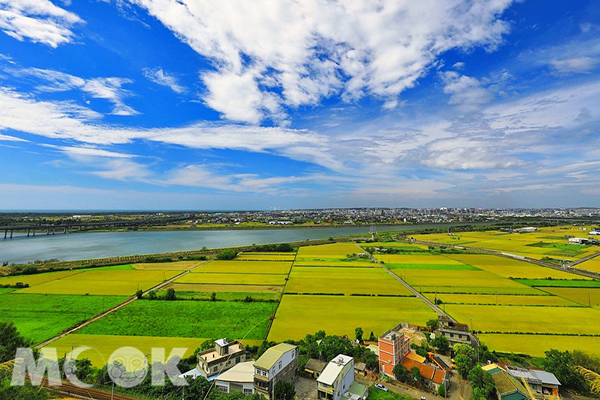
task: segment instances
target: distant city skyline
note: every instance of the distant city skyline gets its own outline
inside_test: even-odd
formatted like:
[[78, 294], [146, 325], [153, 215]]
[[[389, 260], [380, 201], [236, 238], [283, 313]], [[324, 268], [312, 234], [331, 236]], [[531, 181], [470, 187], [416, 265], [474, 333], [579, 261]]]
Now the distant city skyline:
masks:
[[0, 1], [0, 210], [243, 210], [375, 207], [435, 208], [439, 207], [516, 208], [600, 207], [600, 3], [592, 1], [427, 0], [416, 3], [400, 1], [315, 1], [87, 0], [75, 2], [62, 0]]

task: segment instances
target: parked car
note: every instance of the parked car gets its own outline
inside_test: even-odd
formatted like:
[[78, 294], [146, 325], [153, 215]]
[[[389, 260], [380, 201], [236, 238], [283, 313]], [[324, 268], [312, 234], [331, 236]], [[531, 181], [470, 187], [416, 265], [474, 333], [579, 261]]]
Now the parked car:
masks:
[[381, 384], [377, 383], [376, 385], [375, 383], [375, 387], [378, 389], [382, 390], [386, 392], [390, 391], [389, 390], [388, 388]]

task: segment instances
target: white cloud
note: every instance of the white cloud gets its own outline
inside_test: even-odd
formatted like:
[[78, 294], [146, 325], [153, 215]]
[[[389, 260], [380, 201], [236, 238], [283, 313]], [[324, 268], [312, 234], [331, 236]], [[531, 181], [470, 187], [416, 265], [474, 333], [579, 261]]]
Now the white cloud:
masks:
[[130, 79], [116, 77], [83, 79], [83, 78], [54, 70], [34, 68], [11, 68], [4, 68], [4, 70], [16, 77], [31, 77], [43, 81], [35, 87], [37, 90], [47, 92], [59, 92], [77, 89], [85, 93], [94, 98], [105, 99], [114, 105], [111, 114], [116, 115], [127, 116], [138, 115], [139, 113], [125, 103], [124, 99], [132, 95], [130, 91], [123, 88], [124, 85], [132, 83]]
[[151, 81], [157, 84], [168, 87], [175, 92], [179, 94], [186, 92], [186, 88], [180, 85], [175, 77], [171, 75], [166, 72], [161, 68], [157, 68], [151, 69], [146, 67], [143, 71], [145, 77]]
[[559, 60], [552, 60], [550, 63], [556, 72], [564, 74], [573, 73], [589, 73], [595, 69], [599, 62], [598, 59], [586, 56]]
[[8, 141], [23, 142], [27, 142], [27, 140], [26, 140], [12, 136], [11, 136], [0, 134], [0, 141]]
[[41, 43], [49, 46], [55, 48], [62, 44], [72, 42], [74, 35], [71, 29], [75, 24], [83, 22], [80, 17], [55, 5], [50, 0], [0, 0], [0, 29], [12, 37], [20, 41], [28, 39], [34, 42]]
[[479, 109], [481, 105], [489, 103], [493, 100], [493, 96], [488, 89], [484, 87], [478, 79], [460, 74], [453, 71], [449, 71], [441, 74], [444, 85], [444, 93], [451, 95], [449, 104], [455, 105], [460, 109], [464, 111], [471, 111]]
[[414, 86], [418, 78], [425, 74], [438, 55], [450, 49], [478, 46], [493, 49], [501, 43], [503, 33], [508, 32], [508, 24], [500, 19], [500, 15], [510, 4], [511, 0], [477, 1], [451, 0], [429, 0], [409, 3], [400, 0], [375, 3], [364, 0], [326, 2], [318, 0], [296, 1], [232, 1], [228, 4], [209, 0], [129, 0], [145, 9], [200, 54], [214, 62], [215, 71], [202, 76], [208, 89], [206, 103], [233, 120], [257, 123], [266, 117], [281, 121], [281, 106], [317, 105], [322, 99], [338, 93], [347, 101], [354, 101], [367, 94], [383, 99], [385, 107], [394, 107], [401, 92]]

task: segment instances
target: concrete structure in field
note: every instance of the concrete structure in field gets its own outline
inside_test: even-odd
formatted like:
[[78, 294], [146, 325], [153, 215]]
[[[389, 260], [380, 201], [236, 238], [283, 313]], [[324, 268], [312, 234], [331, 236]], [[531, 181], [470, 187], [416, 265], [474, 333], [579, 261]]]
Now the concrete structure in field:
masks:
[[379, 371], [387, 376], [394, 377], [393, 370], [394, 366], [400, 363], [403, 358], [410, 352], [410, 337], [401, 332], [402, 325], [398, 325], [397, 327], [386, 332], [378, 338], [379, 360]]
[[198, 361], [198, 369], [208, 378], [221, 373], [246, 360], [246, 351], [243, 345], [237, 341], [228, 342], [226, 338], [215, 340], [215, 348], [198, 353], [197, 357]]
[[447, 315], [440, 315], [438, 318], [438, 329], [436, 333], [445, 336], [452, 346], [456, 344], [468, 344], [474, 348], [478, 347], [479, 343], [478, 339], [470, 332], [468, 325], [454, 322]]
[[254, 361], [248, 361], [246, 362], [242, 362], [236, 365], [227, 371], [218, 376], [215, 380], [215, 388], [221, 392], [227, 393], [238, 392], [242, 393], [245, 395], [253, 394], [255, 392], [254, 385]]
[[327, 365], [317, 380], [317, 398], [331, 400], [361, 400], [368, 398], [368, 389], [354, 380], [354, 358], [341, 354], [339, 354], [331, 361]]
[[514, 366], [506, 365], [505, 369], [508, 374], [520, 381], [524, 379], [533, 391], [542, 398], [549, 395], [558, 396], [561, 384], [554, 374], [541, 370], [532, 370]]
[[276, 383], [281, 380], [292, 382], [296, 381], [298, 364], [298, 347], [290, 344], [282, 343], [268, 349], [254, 364], [254, 384], [255, 392], [264, 396], [268, 399], [272, 399]]

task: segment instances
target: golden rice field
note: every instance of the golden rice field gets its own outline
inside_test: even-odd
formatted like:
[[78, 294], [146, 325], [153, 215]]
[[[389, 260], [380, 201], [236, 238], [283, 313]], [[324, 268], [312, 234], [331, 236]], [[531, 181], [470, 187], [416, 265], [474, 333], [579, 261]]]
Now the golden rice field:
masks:
[[563, 351], [567, 350], [571, 351], [576, 350], [581, 350], [593, 355], [600, 356], [600, 337], [544, 335], [497, 334], [482, 334], [478, 336], [483, 344], [484, 342], [489, 348], [504, 352], [509, 352], [527, 354], [537, 357], [543, 357], [546, 350], [555, 349]]
[[405, 242], [369, 242], [367, 243], [360, 243], [359, 245], [364, 248], [367, 247], [396, 247], [410, 249], [410, 248], [419, 249], [428, 249], [428, 245], [417, 244]]
[[586, 288], [572, 288], [548, 287], [548, 288], [541, 289], [545, 291], [564, 298], [568, 299], [586, 306], [600, 307], [600, 289]]
[[132, 267], [137, 270], [145, 270], [174, 271], [178, 271], [182, 272], [193, 268], [203, 264], [206, 261], [178, 261], [180, 262], [156, 263], [142, 263], [132, 264]]
[[287, 275], [291, 268], [293, 262], [286, 261], [272, 261], [268, 262], [254, 261], [228, 261], [214, 260], [194, 270], [193, 273], [233, 273], [256, 274], [282, 274]]
[[295, 261], [294, 266], [304, 266], [327, 267], [379, 267], [378, 263], [367, 261], [331, 261], [315, 260], [310, 261]]
[[331, 267], [314, 268], [312, 267], [298, 267], [294, 266], [285, 289], [285, 293], [310, 293], [333, 294], [342, 294], [346, 295], [355, 294], [378, 294], [411, 296], [411, 292], [382, 268], [353, 268]]
[[431, 234], [415, 235], [414, 239], [438, 243], [489, 249], [540, 259], [546, 256], [562, 259], [571, 260], [579, 259], [598, 251], [592, 247], [588, 248], [574, 245], [568, 248], [576, 251], [581, 249], [581, 253], [573, 256], [559, 252], [555, 249], [541, 247], [527, 246], [539, 242], [551, 243], [563, 245], [567, 243], [566, 235], [581, 237], [587, 237], [587, 233], [591, 228], [591, 226], [582, 227], [564, 226], [553, 227], [539, 228], [537, 232], [520, 234], [516, 233], [508, 233], [500, 231], [466, 232], [447, 234]]
[[471, 293], [476, 294], [481, 293], [496, 294], [541, 294], [538, 290], [519, 283], [485, 271], [441, 270], [432, 271], [428, 270], [410, 269], [405, 269], [401, 270], [394, 270], [400, 277], [416, 289], [420, 291], [430, 292]]
[[230, 273], [226, 274], [218, 273], [189, 273], [179, 278], [174, 282], [179, 283], [218, 284], [254, 285], [268, 285], [266, 286], [278, 285], [283, 286], [286, 281], [286, 275], [262, 274]]
[[300, 247], [298, 251], [298, 258], [345, 258], [349, 254], [363, 253], [364, 251], [357, 245], [353, 242], [345, 242], [343, 243], [339, 243]]
[[449, 304], [445, 306], [447, 313], [459, 321], [470, 324], [474, 330], [486, 332], [510, 332], [531, 333], [590, 334], [595, 335], [600, 333], [600, 310], [592, 308], [538, 307], [514, 306], [459, 305]]
[[74, 271], [69, 271], [51, 272], [32, 275], [21, 275], [17, 276], [5, 277], [0, 278], [0, 285], [4, 285], [8, 284], [13, 285], [19, 282], [26, 283], [32, 286], [38, 285], [43, 283], [73, 275], [80, 273], [80, 272], [76, 270]]
[[600, 273], [600, 256], [591, 259], [580, 264], [574, 266], [574, 268], [576, 268], [591, 271]]
[[218, 293], [223, 292], [238, 292], [261, 293], [281, 293], [282, 289], [282, 286], [272, 286], [250, 285], [245, 285], [225, 284], [227, 285], [212, 284], [174, 283], [169, 285], [177, 291], [181, 291], [214, 292]]
[[[454, 303], [457, 304], [477, 304], [488, 305], [492, 304], [503, 305], [533, 305], [556, 306], [564, 306], [577, 307], [582, 305], [562, 297], [550, 295], [508, 295], [464, 294], [444, 294], [437, 294], [437, 299], [443, 302], [442, 307], [446, 304]], [[425, 296], [432, 301], [436, 298], [435, 293], [429, 293]]]
[[404, 321], [409, 321], [414, 324], [425, 325], [426, 321], [436, 317], [435, 313], [421, 301], [417, 298], [337, 296], [304, 295], [284, 295], [267, 339], [280, 342], [289, 339], [299, 340], [309, 333], [313, 334], [322, 329], [328, 334], [347, 335], [353, 339], [355, 327], [361, 327], [367, 337], [372, 330], [377, 337], [389, 329]]
[[295, 257], [295, 253], [240, 253], [236, 258], [237, 260], [250, 261], [293, 261]]
[[409, 255], [401, 254], [376, 254], [375, 257], [377, 260], [382, 261], [387, 264], [421, 264], [426, 265], [430, 264], [449, 265], [459, 265], [463, 263], [443, 255], [435, 255], [407, 254]]
[[455, 255], [448, 255], [447, 257], [462, 263], [467, 264], [486, 271], [506, 278], [546, 278], [550, 277], [554, 279], [582, 279], [581, 276], [543, 267], [523, 261], [502, 257], [489, 255], [469, 254], [457, 254]]
[[85, 294], [94, 295], [104, 295], [109, 296], [113, 295], [124, 296], [133, 296], [140, 289], [144, 291], [149, 290], [163, 281], [135, 281], [93, 280], [71, 279], [67, 281], [66, 279], [61, 279], [17, 291], [21, 293], [54, 294], [85, 295]]

